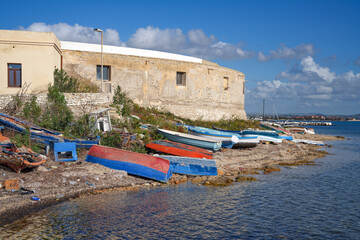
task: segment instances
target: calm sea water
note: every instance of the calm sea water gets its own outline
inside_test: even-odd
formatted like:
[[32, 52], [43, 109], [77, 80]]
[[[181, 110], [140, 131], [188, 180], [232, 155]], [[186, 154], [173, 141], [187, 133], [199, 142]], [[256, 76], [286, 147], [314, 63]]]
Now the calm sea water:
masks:
[[261, 175], [258, 182], [238, 183], [228, 187], [212, 187], [189, 184], [146, 190], [108, 193], [65, 202], [28, 216], [12, 224], [0, 229], [0, 238], [27, 239], [360, 239], [360, 122], [334, 122], [335, 126], [314, 127], [317, 133], [344, 136], [350, 140], [327, 142], [334, 147], [324, 149], [332, 154], [318, 160], [316, 166], [304, 166], [285, 168], [280, 172], [269, 175]]

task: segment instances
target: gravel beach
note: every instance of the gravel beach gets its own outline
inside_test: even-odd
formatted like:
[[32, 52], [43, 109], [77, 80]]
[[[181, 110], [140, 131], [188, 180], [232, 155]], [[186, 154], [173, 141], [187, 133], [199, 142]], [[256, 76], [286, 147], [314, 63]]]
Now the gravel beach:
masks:
[[[52, 159], [48, 159], [45, 164], [29, 172], [16, 173], [0, 165], [0, 183], [10, 179], [16, 179], [20, 181], [20, 187], [26, 190], [14, 191], [6, 191], [0, 188], [0, 226], [5, 225], [29, 213], [66, 200], [89, 194], [98, 194], [103, 191], [116, 190], [135, 190], [142, 188], [158, 187], [190, 181], [196, 184], [223, 186], [230, 184], [235, 181], [251, 181], [256, 180], [256, 174], [267, 174], [273, 171], [281, 171], [281, 166], [302, 164], [311, 165], [316, 164], [313, 160], [328, 154], [323, 150], [319, 150], [320, 146], [285, 141], [281, 144], [275, 144], [263, 143], [254, 148], [238, 149], [227, 149], [216, 152], [214, 156], [218, 169], [218, 176], [204, 177], [191, 177], [183, 175], [174, 174], [167, 184], [128, 175], [123, 171], [112, 170], [97, 164], [85, 162], [86, 150], [81, 151], [78, 156], [79, 160], [75, 162], [56, 162]], [[323, 135], [294, 135], [294, 138], [328, 141], [345, 139], [341, 137]], [[38, 201], [34, 201], [30, 197], [38, 197]], [[327, 146], [322, 148], [326, 150]]]

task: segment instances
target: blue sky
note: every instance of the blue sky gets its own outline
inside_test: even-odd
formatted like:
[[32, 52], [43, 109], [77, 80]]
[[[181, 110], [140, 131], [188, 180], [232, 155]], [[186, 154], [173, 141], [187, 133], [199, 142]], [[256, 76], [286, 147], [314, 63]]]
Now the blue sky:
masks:
[[213, 0], [151, 1], [65, 1], [58, 2], [46, 1], [20, 1], [15, 2], [7, 1], [1, 3], [0, 14], [0, 29], [43, 31], [53, 31], [62, 40], [91, 42], [99, 43], [99, 36], [91, 30], [98, 27], [105, 30], [104, 39], [105, 44], [151, 49], [189, 55], [209, 60], [244, 73], [246, 77], [246, 91], [245, 108], [248, 113], [262, 113], [262, 99], [266, 98], [266, 110], [267, 114], [278, 113], [304, 113], [347, 114], [360, 113], [360, 32], [358, 26], [360, 22], [360, 1], [344, 0], [340, 1], [326, 0], [280, 1], [276, 0], [248, 1]]

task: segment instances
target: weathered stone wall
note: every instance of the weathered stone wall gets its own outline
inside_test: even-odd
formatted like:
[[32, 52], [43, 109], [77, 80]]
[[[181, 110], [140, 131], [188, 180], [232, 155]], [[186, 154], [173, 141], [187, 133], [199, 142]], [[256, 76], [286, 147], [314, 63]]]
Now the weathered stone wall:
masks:
[[[165, 108], [177, 115], [194, 119], [201, 118], [205, 120], [217, 120], [221, 118], [228, 118], [232, 116], [237, 116], [246, 120], [246, 114], [244, 108], [244, 74], [234, 70], [225, 68], [213, 63], [205, 61], [199, 63], [133, 56], [105, 53], [103, 58], [105, 66], [110, 66], [111, 70], [111, 80], [105, 84], [111, 84], [112, 94], [118, 85], [122, 88], [135, 103], [144, 106], [153, 106], [161, 108]], [[100, 85], [100, 81], [96, 79], [96, 65], [101, 65], [101, 54], [96, 52], [92, 52], [69, 50], [63, 50], [63, 68], [71, 75], [87, 79]], [[186, 86], [180, 86], [176, 84], [176, 72], [186, 72]]]
[[[110, 94], [94, 93], [64, 93], [67, 103], [67, 104], [74, 113], [75, 116], [79, 116], [85, 113], [103, 108], [109, 107], [111, 103], [112, 99]], [[0, 95], [0, 109], [2, 109], [9, 103], [13, 100], [13, 95]], [[47, 101], [47, 94], [36, 94], [37, 98], [37, 103], [41, 105], [45, 104]], [[27, 95], [23, 95], [24, 99], [29, 99], [34, 95], [25, 94]]]

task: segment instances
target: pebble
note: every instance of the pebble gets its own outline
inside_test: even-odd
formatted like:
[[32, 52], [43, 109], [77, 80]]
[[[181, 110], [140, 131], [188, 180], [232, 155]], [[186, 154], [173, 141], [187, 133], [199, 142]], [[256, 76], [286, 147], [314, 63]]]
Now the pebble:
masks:
[[37, 170], [41, 172], [48, 172], [48, 169], [43, 166], [38, 166]]
[[57, 194], [55, 197], [58, 199], [65, 197], [64, 196], [64, 194]]
[[69, 184], [72, 185], [76, 185], [77, 183], [77, 181], [69, 181]]

